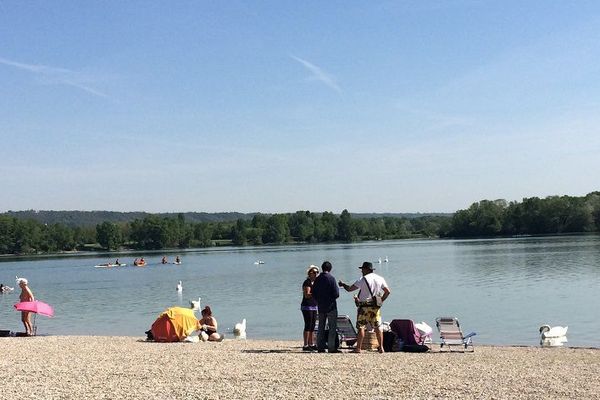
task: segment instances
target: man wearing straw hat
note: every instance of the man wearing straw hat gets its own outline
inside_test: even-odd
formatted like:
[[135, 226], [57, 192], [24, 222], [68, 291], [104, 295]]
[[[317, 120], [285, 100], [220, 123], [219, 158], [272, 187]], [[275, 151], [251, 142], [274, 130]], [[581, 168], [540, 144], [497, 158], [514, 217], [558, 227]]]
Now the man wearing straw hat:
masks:
[[379, 353], [384, 353], [383, 342], [383, 333], [381, 327], [381, 320], [380, 307], [390, 294], [390, 290], [384, 278], [374, 273], [374, 268], [371, 262], [364, 262], [360, 268], [363, 276], [351, 285], [349, 285], [339, 280], [339, 286], [344, 288], [348, 292], [360, 289], [358, 296], [354, 297], [357, 308], [357, 321], [356, 326], [358, 330], [357, 341], [355, 352], [360, 354], [365, 333], [366, 325], [369, 324], [374, 328], [379, 346], [378, 349]]

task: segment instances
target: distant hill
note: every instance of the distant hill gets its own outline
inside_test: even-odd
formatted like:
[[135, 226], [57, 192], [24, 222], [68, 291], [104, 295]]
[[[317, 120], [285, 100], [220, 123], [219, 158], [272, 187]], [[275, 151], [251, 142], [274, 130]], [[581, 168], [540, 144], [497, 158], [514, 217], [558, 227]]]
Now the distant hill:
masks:
[[[19, 219], [32, 219], [45, 224], [54, 224], [58, 223], [73, 227], [95, 226], [103, 222], [123, 223], [132, 221], [136, 219], [142, 219], [148, 216], [153, 215], [176, 218], [179, 213], [161, 213], [131, 212], [95, 211], [46, 211], [29, 210], [25, 211], [10, 211], [0, 214], [18, 218]], [[213, 222], [234, 221], [238, 219], [252, 219], [255, 213], [246, 214], [233, 212], [219, 213], [185, 212], [183, 214], [187, 222]]]
[[[27, 210], [25, 211], [10, 211], [0, 214], [13, 217], [24, 220], [31, 219], [46, 224], [55, 224], [59, 223], [71, 227], [93, 227], [103, 222], [123, 223], [130, 222], [136, 219], [142, 219], [151, 215], [156, 215], [162, 217], [168, 217], [175, 218], [181, 213], [158, 213], [136, 212], [94, 211], [60, 211], [38, 210]], [[195, 223], [202, 222], [218, 222], [235, 221], [239, 219], [250, 220], [258, 213], [247, 213], [229, 212], [217, 213], [195, 212], [184, 212], [183, 214], [186, 221]], [[448, 213], [351, 213], [352, 217], [358, 219], [381, 218], [389, 217], [398, 218], [416, 218], [428, 216], [444, 216], [448, 217], [453, 215]], [[269, 217], [272, 214], [261, 214]]]

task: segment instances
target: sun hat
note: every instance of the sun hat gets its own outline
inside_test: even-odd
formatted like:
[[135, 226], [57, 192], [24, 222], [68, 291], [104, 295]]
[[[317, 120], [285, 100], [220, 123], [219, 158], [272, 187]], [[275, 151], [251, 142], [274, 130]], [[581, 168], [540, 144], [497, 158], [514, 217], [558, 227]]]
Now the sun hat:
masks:
[[18, 278], [17, 276], [16, 280], [17, 284], [22, 284], [20, 283], [28, 284], [28, 280], [25, 278]]
[[372, 263], [370, 262], [363, 262], [362, 266], [358, 267], [358, 269], [369, 269], [371, 271], [375, 270]]
[[319, 268], [315, 265], [311, 264], [308, 268], [307, 271], [307, 275], [313, 270], [315, 270], [318, 274]]

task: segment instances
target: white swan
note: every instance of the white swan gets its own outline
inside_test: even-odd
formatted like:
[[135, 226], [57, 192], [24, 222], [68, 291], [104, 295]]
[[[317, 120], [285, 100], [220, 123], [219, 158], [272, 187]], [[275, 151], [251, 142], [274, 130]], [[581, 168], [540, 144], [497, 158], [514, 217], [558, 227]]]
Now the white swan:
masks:
[[237, 339], [246, 339], [246, 319], [244, 318], [241, 323], [236, 323], [233, 330], [234, 337]]
[[176, 288], [177, 292], [182, 292], [183, 288], [182, 285], [182, 281], [180, 280], [177, 285]]
[[386, 263], [390, 261], [389, 260], [387, 256], [386, 256], [383, 261]]
[[194, 300], [190, 300], [190, 308], [194, 311], [198, 311], [200, 308], [201, 301], [201, 297], [199, 297], [197, 301]]
[[568, 326], [563, 327], [561, 326], [550, 327], [549, 325], [542, 325], [539, 329], [540, 337], [540, 344], [543, 346], [548, 346], [552, 347], [557, 346], [561, 346], [567, 342], [566, 333], [567, 335]]

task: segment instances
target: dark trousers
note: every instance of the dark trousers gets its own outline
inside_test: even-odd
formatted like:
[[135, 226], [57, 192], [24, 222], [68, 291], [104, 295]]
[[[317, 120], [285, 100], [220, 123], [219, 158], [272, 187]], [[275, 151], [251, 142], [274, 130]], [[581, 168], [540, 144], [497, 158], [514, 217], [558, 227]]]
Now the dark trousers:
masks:
[[[328, 312], [323, 312], [319, 311], [318, 318], [319, 318], [319, 322], [317, 340], [317, 348], [324, 351], [326, 343], [328, 348], [329, 352], [333, 352], [337, 350], [336, 348], [337, 326], [337, 308], [336, 308]], [[328, 337], [325, 337], [326, 323], [327, 320], [328, 326]]]

